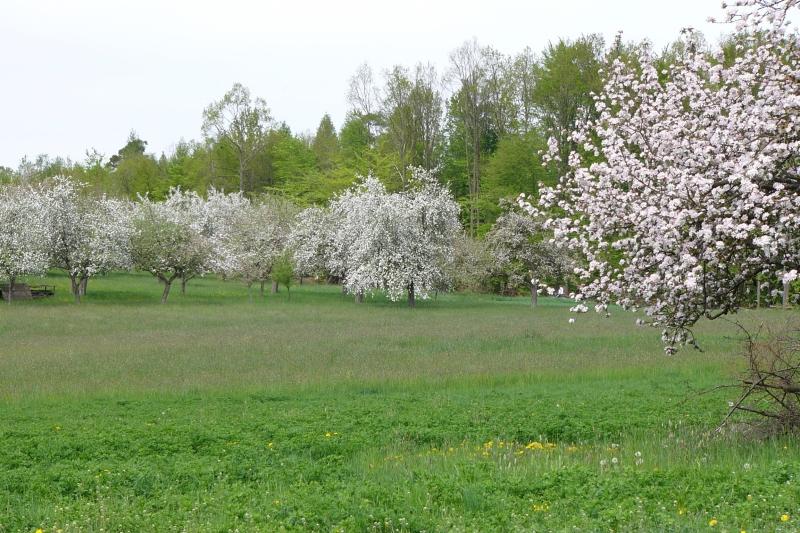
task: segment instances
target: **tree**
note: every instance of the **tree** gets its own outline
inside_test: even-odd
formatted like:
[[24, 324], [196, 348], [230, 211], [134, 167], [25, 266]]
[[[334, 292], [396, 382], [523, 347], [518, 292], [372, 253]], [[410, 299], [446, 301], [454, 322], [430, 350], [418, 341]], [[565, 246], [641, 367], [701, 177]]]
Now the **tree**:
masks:
[[27, 186], [5, 186], [0, 189], [0, 273], [9, 281], [9, 291], [8, 302], [11, 303], [15, 282], [21, 276], [42, 274], [47, 270], [49, 263], [48, 245], [49, 238], [46, 215], [42, 199], [37, 191]]
[[298, 213], [288, 240], [288, 247], [292, 252], [293, 260], [297, 273], [302, 276], [338, 276], [341, 272], [331, 272], [330, 259], [333, 253], [333, 237], [335, 229], [335, 220], [329, 208], [311, 207]]
[[[582, 148], [571, 152], [565, 163], [569, 169], [557, 187], [542, 191], [540, 208], [561, 210], [549, 222], [557, 240], [585, 256], [585, 263], [576, 269], [583, 285], [578, 298], [595, 298], [600, 312], [612, 301], [626, 308], [643, 308], [651, 324], [661, 326], [668, 353], [681, 343], [695, 343], [690, 329], [702, 316], [711, 319], [737, 311], [743, 301], [744, 288], [761, 276], [776, 275], [787, 281], [795, 279], [800, 268], [800, 172], [800, 122], [796, 119], [800, 112], [800, 36], [788, 27], [788, 13], [796, 12], [796, 0], [775, 2], [749, 2], [729, 14], [748, 37], [748, 45], [735, 63], [724, 65], [724, 50], [718, 50], [715, 59], [687, 45], [662, 82], [654, 54], [643, 48], [635, 65], [617, 59], [594, 105], [599, 115], [585, 120], [569, 141]], [[560, 158], [563, 148], [554, 142], [550, 155]]]
[[294, 267], [290, 253], [284, 252], [275, 259], [272, 271], [272, 278], [276, 283], [284, 285], [287, 289], [288, 299], [292, 298], [290, 290], [294, 276]]
[[138, 205], [133, 217], [131, 242], [130, 246], [132, 263], [137, 269], [149, 272], [164, 285], [161, 300], [162, 304], [166, 303], [172, 283], [179, 278], [188, 279], [207, 270], [211, 250], [209, 242], [187, 222], [183, 213], [175, 208], [174, 203], [160, 202], [152, 202], [144, 196]]
[[271, 122], [270, 112], [264, 100], [260, 98], [251, 99], [249, 90], [237, 82], [220, 100], [211, 104], [204, 110], [202, 130], [204, 135], [217, 141], [225, 141], [234, 149], [238, 163], [239, 191], [253, 190], [253, 177], [248, 174], [252, 162], [263, 149], [266, 141], [266, 132]]
[[451, 70], [450, 75], [458, 81], [459, 86], [451, 102], [451, 114], [457, 115], [460, 120], [464, 137], [464, 147], [467, 164], [469, 199], [469, 231], [472, 236], [476, 234], [479, 221], [478, 197], [480, 193], [481, 159], [483, 135], [486, 129], [485, 112], [485, 93], [482, 89], [485, 82], [485, 73], [481, 60], [481, 51], [476, 40], [466, 42], [450, 55]]
[[[264, 284], [271, 276], [276, 259], [284, 252], [296, 211], [293, 205], [280, 198], [267, 196], [238, 211], [231, 221], [230, 228], [221, 239], [221, 246], [228, 259], [220, 273], [228, 277], [239, 278], [250, 290], [255, 282], [260, 284], [260, 295], [264, 296]], [[273, 285], [273, 292], [278, 288]]]
[[131, 267], [128, 246], [130, 239], [129, 206], [126, 202], [105, 198], [96, 198], [85, 195], [85, 185], [64, 177], [57, 177], [42, 187], [40, 193], [46, 217], [49, 239], [50, 266], [65, 270], [71, 281], [71, 289], [77, 304], [85, 293], [88, 280], [91, 276], [108, 272], [113, 269], [123, 269]]
[[544, 52], [532, 96], [538, 113], [539, 120], [547, 135], [555, 139], [558, 143], [560, 158], [557, 162], [559, 175], [565, 174], [568, 154], [577, 147], [570, 137], [578, 123], [587, 120], [594, 111], [592, 94], [601, 90], [600, 66], [604, 47], [602, 37], [595, 35], [589, 35], [573, 42], [562, 40], [548, 46]]
[[130, 158], [138, 156], [143, 156], [145, 153], [147, 142], [138, 137], [138, 134], [132, 130], [129, 135], [126, 145], [117, 152], [117, 154], [111, 156], [107, 164], [110, 169], [116, 169], [120, 162], [127, 158]]
[[312, 149], [316, 157], [317, 165], [320, 170], [324, 172], [330, 172], [336, 163], [339, 149], [339, 143], [335, 128], [329, 115], [325, 114], [321, 120], [312, 142]]
[[509, 209], [499, 217], [491, 230], [485, 237], [494, 261], [493, 270], [504, 276], [506, 287], [524, 286], [530, 289], [532, 308], [538, 304], [537, 296], [541, 286], [563, 272], [563, 264], [567, 263], [566, 254], [548, 241], [540, 223], [532, 217], [515, 209]]
[[418, 64], [412, 76], [405, 67], [396, 66], [386, 74], [386, 80], [381, 102], [381, 119], [391, 146], [397, 154], [399, 161], [398, 173], [404, 186], [407, 181], [412, 166], [425, 168], [430, 171], [435, 165], [434, 154], [440, 140], [442, 109], [443, 102], [438, 87], [438, 79], [434, 66]]
[[367, 178], [360, 184], [339, 197], [332, 203], [331, 210], [342, 217], [333, 240], [335, 250], [344, 263], [344, 285], [348, 292], [359, 295], [375, 290], [383, 290], [393, 302], [407, 292], [409, 306], [414, 307], [417, 297], [425, 298], [439, 287], [446, 271], [446, 265], [453, 261], [453, 246], [460, 227], [458, 223], [458, 206], [447, 189], [441, 186], [430, 173], [422, 169], [416, 169], [409, 188], [401, 192], [388, 194], [382, 184], [374, 178]]

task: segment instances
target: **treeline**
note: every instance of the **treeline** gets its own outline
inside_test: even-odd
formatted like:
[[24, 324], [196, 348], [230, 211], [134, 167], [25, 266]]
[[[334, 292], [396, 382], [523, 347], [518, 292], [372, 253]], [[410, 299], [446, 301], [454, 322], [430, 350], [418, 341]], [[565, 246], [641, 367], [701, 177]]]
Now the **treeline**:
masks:
[[[199, 141], [178, 141], [171, 153], [154, 154], [147, 151], [147, 142], [132, 131], [125, 145], [109, 157], [92, 150], [81, 162], [46, 155], [22, 160], [17, 170], [0, 167], [0, 181], [32, 182], [55, 175], [68, 175], [89, 186], [92, 191], [128, 199], [146, 193], [154, 200], [164, 199], [173, 186], [203, 194], [210, 189], [282, 195], [301, 206], [321, 204], [353, 184], [357, 175], [374, 175], [392, 192], [405, 187], [414, 167], [433, 171], [448, 186], [461, 207], [460, 220], [470, 235], [483, 235], [501, 213], [498, 199], [536, 193], [538, 183], [553, 184], [563, 172], [568, 154], [574, 147], [569, 137], [577, 122], [595, 112], [592, 95], [602, 89], [602, 72], [616, 57], [635, 57], [636, 49], [647, 44], [624, 43], [619, 36], [609, 47], [598, 34], [571, 40], [561, 40], [536, 53], [528, 48], [513, 56], [470, 40], [451, 53], [448, 67], [441, 72], [429, 64], [397, 66], [377, 75], [369, 65], [362, 65], [352, 77], [348, 93], [349, 113], [338, 128], [326, 113], [313, 134], [296, 133], [275, 118], [265, 102], [238, 84], [203, 111], [203, 135]], [[563, 152], [562, 160], [543, 167], [540, 154], [552, 137]], [[662, 53], [665, 66], [683, 44], [674, 44]]]

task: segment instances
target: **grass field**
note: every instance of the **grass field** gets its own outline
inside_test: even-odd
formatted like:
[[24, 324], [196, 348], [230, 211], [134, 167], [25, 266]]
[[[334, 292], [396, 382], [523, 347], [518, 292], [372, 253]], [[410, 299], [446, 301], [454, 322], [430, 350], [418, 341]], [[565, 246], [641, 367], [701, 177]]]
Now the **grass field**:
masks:
[[[569, 324], [568, 302], [547, 298], [533, 311], [525, 298], [454, 294], [421, 303], [413, 310], [378, 298], [358, 306], [332, 286], [305, 285], [249, 303], [244, 287], [211, 279], [192, 280], [184, 297], [174, 290], [168, 305], [159, 305], [160, 286], [147, 275], [117, 275], [91, 281], [84, 304], [72, 305], [66, 278], [51, 276], [59, 288], [55, 299], [0, 305], [0, 531], [270, 531], [283, 530], [356, 531], [564, 531], [696, 531], [796, 531], [800, 526], [800, 444], [790, 437], [758, 442], [747, 436], [707, 437], [724, 415], [733, 390], [697, 396], [697, 391], [731, 380], [742, 363], [735, 326], [721, 321], [701, 325], [698, 331], [705, 353], [685, 351], [674, 357], [664, 357], [657, 330], [635, 327], [633, 315], [616, 312], [609, 319], [590, 313]], [[784, 322], [790, 313], [765, 310], [739, 316], [747, 324]]]

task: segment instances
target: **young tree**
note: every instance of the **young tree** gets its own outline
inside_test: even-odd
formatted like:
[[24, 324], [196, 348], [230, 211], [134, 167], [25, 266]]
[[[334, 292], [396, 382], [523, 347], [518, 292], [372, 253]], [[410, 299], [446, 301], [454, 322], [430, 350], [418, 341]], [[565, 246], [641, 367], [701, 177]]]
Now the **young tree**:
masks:
[[294, 267], [290, 253], [284, 252], [277, 257], [274, 262], [272, 272], [272, 277], [275, 281], [275, 282], [283, 285], [287, 288], [288, 299], [291, 299], [291, 294], [290, 290], [294, 277]]
[[237, 82], [223, 97], [220, 101], [212, 103], [204, 110], [202, 130], [205, 137], [226, 142], [232, 146], [237, 156], [238, 166], [239, 191], [253, 190], [252, 176], [247, 177], [251, 163], [264, 148], [266, 139], [266, 132], [271, 122], [270, 113], [265, 101], [260, 98], [251, 99], [249, 90]]
[[[584, 286], [579, 297], [597, 299], [599, 311], [612, 301], [626, 308], [643, 307], [652, 324], [662, 326], [668, 353], [679, 343], [694, 342], [690, 329], [701, 317], [714, 318], [736, 311], [742, 303], [743, 288], [761, 276], [773, 274], [785, 280], [796, 279], [800, 265], [800, 180], [798, 152], [800, 148], [800, 36], [788, 26], [788, 14], [797, 11], [797, 0], [749, 1], [728, 16], [748, 38], [738, 60], [726, 66], [722, 49], [713, 58], [689, 46], [670, 68], [666, 80], [661, 81], [652, 52], [642, 50], [635, 66], [616, 59], [602, 93], [594, 101], [599, 116], [587, 119], [570, 139], [577, 147], [564, 162], [570, 168], [556, 188], [542, 191], [541, 208], [558, 207], [562, 214], [549, 220], [557, 240], [582, 254], [587, 262], [576, 270]], [[558, 158], [561, 148], [553, 142], [552, 155]]]
[[5, 186], [0, 189], [0, 272], [9, 282], [8, 304], [11, 304], [15, 282], [21, 276], [42, 274], [47, 270], [49, 263], [48, 245], [50, 241], [45, 210], [43, 206], [43, 200], [38, 191], [26, 186]]

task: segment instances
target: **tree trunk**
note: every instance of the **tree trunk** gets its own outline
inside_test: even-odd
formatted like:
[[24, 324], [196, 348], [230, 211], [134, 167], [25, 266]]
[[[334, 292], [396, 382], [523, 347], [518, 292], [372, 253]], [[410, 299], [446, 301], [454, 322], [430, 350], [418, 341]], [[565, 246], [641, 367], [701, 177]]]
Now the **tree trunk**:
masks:
[[359, 304], [363, 303], [364, 301], [364, 293], [362, 292], [357, 292], [355, 296], [355, 302]]
[[161, 281], [164, 283], [164, 288], [161, 299], [161, 303], [164, 304], [166, 303], [168, 298], [171, 286], [172, 281], [166, 279]]
[[80, 301], [79, 300], [80, 293], [79, 282], [77, 278], [77, 275], [71, 274], [70, 275], [71, 287], [71, 291], [72, 295], [76, 297], [76, 301]]
[[12, 305], [11, 304], [13, 297], [15, 282], [16, 278], [14, 277], [10, 277], [9, 280], [9, 292], [7, 302], [8, 305]]
[[278, 282], [273, 280], [272, 283], [271, 293], [275, 295], [278, 291], [279, 293], [279, 286]]
[[252, 303], [253, 301], [252, 288], [252, 283], [248, 283], [247, 285], [248, 295], [248, 299], [249, 303]]
[[790, 284], [788, 281], [784, 281], [783, 283], [783, 287], [782, 302], [784, 310], [789, 308], [789, 300]]
[[537, 306], [538, 304], [538, 281], [532, 280], [531, 283], [531, 306], [532, 308]]
[[240, 153], [239, 162], [239, 182], [240, 192], [245, 192], [244, 173], [244, 159], [242, 155]]
[[756, 283], [756, 308], [760, 308], [761, 290], [761, 284], [759, 280], [757, 278]]
[[260, 296], [262, 299], [265, 295], [264, 293], [265, 281], [263, 280], [261, 280], [260, 285]]
[[410, 284], [408, 288], [408, 303], [409, 307], [414, 308], [416, 303], [415, 298], [415, 292], [414, 285]]
[[79, 288], [80, 296], [85, 296], [86, 294], [88, 282], [88, 276], [82, 278], [79, 284]]
[[186, 286], [188, 281], [189, 280], [185, 278], [181, 278], [181, 295], [184, 296], [185, 296], [186, 292]]

